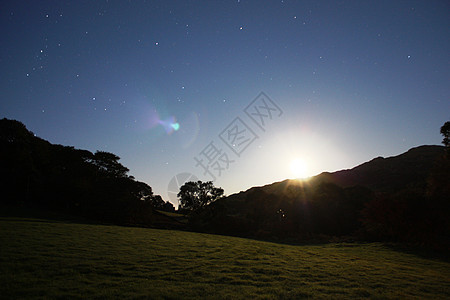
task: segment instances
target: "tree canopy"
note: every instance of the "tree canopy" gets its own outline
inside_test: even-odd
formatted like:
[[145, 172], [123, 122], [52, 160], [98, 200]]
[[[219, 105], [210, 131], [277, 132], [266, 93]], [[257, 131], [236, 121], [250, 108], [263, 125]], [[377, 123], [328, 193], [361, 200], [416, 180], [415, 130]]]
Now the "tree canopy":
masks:
[[79, 215], [93, 219], [122, 224], [141, 224], [148, 225], [152, 223], [152, 215], [155, 208], [171, 209], [170, 205], [164, 202], [160, 196], [154, 195], [151, 187], [145, 183], [137, 181], [131, 176], [127, 175], [129, 170], [119, 162], [120, 157], [112, 153], [102, 151], [92, 152], [61, 145], [54, 145], [36, 136], [26, 128], [24, 124], [16, 120], [0, 119], [0, 189], [2, 193], [0, 204], [13, 205], [28, 205], [55, 210], [63, 210], [67, 213]]
[[100, 171], [110, 176], [122, 178], [127, 176], [129, 169], [125, 167], [117, 161], [121, 158], [114, 154], [103, 151], [97, 151], [93, 157], [92, 162], [98, 169]]
[[442, 143], [443, 143], [445, 147], [449, 148], [450, 146], [450, 121], [448, 121], [441, 127], [440, 132], [443, 136], [444, 137]]
[[180, 208], [189, 210], [194, 211], [204, 207], [222, 197], [223, 197], [224, 191], [222, 188], [218, 188], [214, 186], [212, 181], [203, 182], [199, 181], [195, 182], [191, 181], [186, 183], [180, 187], [180, 191], [177, 195], [179, 198], [180, 204]]

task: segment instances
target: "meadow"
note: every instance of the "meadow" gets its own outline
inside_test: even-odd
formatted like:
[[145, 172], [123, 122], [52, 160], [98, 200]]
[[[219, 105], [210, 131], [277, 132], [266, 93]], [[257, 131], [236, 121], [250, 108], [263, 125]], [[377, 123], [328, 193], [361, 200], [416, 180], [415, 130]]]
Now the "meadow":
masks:
[[31, 218], [2, 216], [0, 223], [0, 298], [9, 299], [27, 298], [40, 299], [103, 299], [107, 298], [162, 299], [185, 299], [206, 298], [210, 299], [291, 298], [418, 298], [439, 299], [450, 298], [450, 262], [441, 259], [427, 258], [411, 253], [398, 251], [379, 243], [336, 243], [316, 245], [288, 245], [223, 236], [177, 231], [74, 223]]

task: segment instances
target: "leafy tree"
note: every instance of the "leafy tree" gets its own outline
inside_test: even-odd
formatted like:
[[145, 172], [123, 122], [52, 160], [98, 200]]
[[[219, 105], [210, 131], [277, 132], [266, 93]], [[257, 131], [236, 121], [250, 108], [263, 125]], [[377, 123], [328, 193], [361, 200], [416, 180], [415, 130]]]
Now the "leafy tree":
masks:
[[165, 203], [160, 195], [155, 195], [151, 197], [150, 202], [152, 203], [153, 207], [159, 209], [163, 208]]
[[55, 145], [35, 136], [32, 132], [28, 131], [23, 123], [14, 120], [0, 119], [0, 189], [2, 193], [0, 204], [17, 205], [30, 205], [62, 211], [69, 214], [80, 215], [93, 219], [120, 224], [141, 224], [150, 225], [154, 220], [152, 202], [156, 201], [160, 206], [165, 205], [161, 198], [153, 195], [152, 188], [146, 184], [135, 180], [132, 176], [127, 175], [128, 169], [121, 164], [117, 155], [108, 152], [98, 151], [94, 154], [89, 151], [61, 145]]
[[448, 121], [441, 127], [440, 132], [443, 136], [444, 137], [442, 143], [444, 144], [445, 148], [447, 151], [447, 160], [450, 161], [450, 121]]
[[194, 182], [191, 181], [186, 183], [180, 187], [180, 191], [177, 195], [180, 200], [180, 208], [188, 210], [195, 211], [206, 206], [211, 203], [222, 197], [223, 197], [224, 191], [222, 188], [218, 188], [214, 186], [212, 181], [204, 182], [200, 181]]
[[442, 142], [444, 144], [446, 151], [442, 157], [438, 159], [433, 170], [432, 171], [428, 180], [428, 195], [435, 199], [441, 199], [442, 203], [447, 205], [447, 209], [450, 209], [448, 198], [450, 194], [450, 121], [448, 121], [441, 127], [440, 132], [444, 138]]
[[175, 210], [175, 208], [171, 202], [167, 201], [166, 201], [161, 209], [164, 211], [170, 212], [174, 212]]
[[112, 153], [107, 152], [103, 151], [97, 151], [94, 156], [92, 162], [98, 169], [101, 172], [116, 178], [127, 177], [127, 172], [128, 174], [129, 169], [125, 167], [117, 161], [121, 158], [120, 157]]
[[445, 146], [445, 147], [449, 148], [450, 146], [450, 121], [448, 121], [441, 127], [440, 132], [443, 136], [444, 138], [442, 142]]

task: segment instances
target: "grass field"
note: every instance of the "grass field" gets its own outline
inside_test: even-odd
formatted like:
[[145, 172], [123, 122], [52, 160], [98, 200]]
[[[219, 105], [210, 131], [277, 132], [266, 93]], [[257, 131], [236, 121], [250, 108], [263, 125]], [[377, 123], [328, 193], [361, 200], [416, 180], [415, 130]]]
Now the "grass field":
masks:
[[29, 298], [78, 298], [82, 299], [127, 298], [177, 299], [196, 298], [313, 298], [430, 298], [450, 298], [450, 263], [436, 259], [429, 259], [402, 252], [398, 252], [380, 244], [334, 244], [293, 246], [229, 237], [176, 231], [71, 223], [35, 219], [0, 217], [0, 297], [6, 299]]

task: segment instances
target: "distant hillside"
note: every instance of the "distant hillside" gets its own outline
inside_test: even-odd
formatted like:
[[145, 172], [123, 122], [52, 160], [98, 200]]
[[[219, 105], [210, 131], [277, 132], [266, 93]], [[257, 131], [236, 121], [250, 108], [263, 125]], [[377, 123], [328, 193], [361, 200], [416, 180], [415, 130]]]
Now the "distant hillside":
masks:
[[321, 235], [332, 236], [370, 236], [371, 238], [429, 244], [437, 244], [450, 242], [445, 237], [450, 230], [447, 218], [449, 210], [448, 200], [449, 172], [449, 160], [444, 156], [445, 146], [420, 146], [394, 157], [385, 158], [379, 157], [349, 170], [344, 170], [331, 173], [326, 172], [305, 180], [286, 180], [263, 186], [250, 188], [246, 191], [231, 195], [215, 202], [193, 219], [194, 229], [217, 233], [264, 238], [301, 240], [314, 238]]
[[344, 170], [331, 173], [323, 173], [319, 175], [322, 179], [345, 187], [349, 186], [362, 185], [368, 187], [374, 191], [387, 192], [392, 192], [407, 188], [425, 188], [426, 180], [430, 174], [430, 172], [435, 165], [437, 159], [443, 155], [444, 151], [444, 147], [435, 145], [426, 145], [413, 148], [400, 155], [386, 158], [378, 157], [349, 170]]
[[375, 192], [395, 192], [409, 187], [424, 189], [427, 183], [427, 179], [439, 158], [444, 154], [445, 147], [437, 145], [425, 145], [410, 149], [406, 152], [396, 156], [386, 158], [378, 157], [355, 167], [351, 169], [332, 172], [324, 172], [305, 181], [293, 180], [289, 179], [259, 187], [255, 187], [251, 188], [246, 191], [231, 195], [220, 201], [235, 201], [239, 199], [245, 199], [248, 194], [260, 190], [268, 194], [278, 195], [287, 193], [289, 197], [299, 194], [300, 190], [304, 191], [306, 187], [315, 185], [322, 182], [332, 183], [343, 187], [364, 186]]

